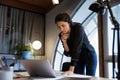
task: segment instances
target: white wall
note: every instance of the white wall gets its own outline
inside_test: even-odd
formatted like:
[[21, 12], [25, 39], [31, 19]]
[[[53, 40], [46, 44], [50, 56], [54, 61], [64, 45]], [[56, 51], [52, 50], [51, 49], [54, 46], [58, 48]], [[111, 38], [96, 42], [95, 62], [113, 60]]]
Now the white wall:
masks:
[[83, 0], [64, 0], [64, 1], [53, 9], [53, 10], [46, 14], [46, 22], [45, 37], [45, 57], [51, 61], [52, 61], [53, 55], [54, 57], [54, 52], [55, 50], [58, 37], [59, 30], [58, 29], [54, 22], [54, 19], [57, 14], [61, 12], [66, 12], [71, 15], [73, 14], [74, 11], [75, 13], [76, 8], [81, 4], [79, 3]]

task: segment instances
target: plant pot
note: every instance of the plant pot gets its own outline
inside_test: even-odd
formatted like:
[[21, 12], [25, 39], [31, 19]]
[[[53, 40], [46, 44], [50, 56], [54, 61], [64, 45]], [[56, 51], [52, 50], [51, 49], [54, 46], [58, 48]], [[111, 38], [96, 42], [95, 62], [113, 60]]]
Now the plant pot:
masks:
[[31, 59], [31, 57], [33, 53], [32, 51], [23, 51], [22, 54], [23, 59], [28, 60], [26, 59]]

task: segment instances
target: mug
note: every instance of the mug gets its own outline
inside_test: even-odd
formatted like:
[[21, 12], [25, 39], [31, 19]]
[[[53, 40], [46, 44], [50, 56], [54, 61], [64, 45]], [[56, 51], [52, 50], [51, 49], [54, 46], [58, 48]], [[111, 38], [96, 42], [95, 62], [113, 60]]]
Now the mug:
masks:
[[11, 70], [0, 70], [0, 80], [13, 80], [13, 70], [11, 66], [10, 69]]

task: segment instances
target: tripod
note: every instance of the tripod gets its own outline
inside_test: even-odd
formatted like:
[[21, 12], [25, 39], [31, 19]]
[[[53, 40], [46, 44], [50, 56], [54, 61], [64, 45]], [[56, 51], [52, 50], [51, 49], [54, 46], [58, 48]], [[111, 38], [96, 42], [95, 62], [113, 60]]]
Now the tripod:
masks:
[[117, 31], [117, 55], [118, 53], [117, 58], [117, 63], [118, 63], [117, 67], [118, 71], [117, 74], [117, 78], [120, 79], [120, 43], [119, 34], [120, 36], [119, 29], [119, 24], [113, 15], [111, 8], [109, 4], [108, 0], [106, 0], [108, 9], [110, 13], [111, 17], [111, 21], [114, 26], [113, 31], [113, 42], [112, 51], [112, 55], [113, 69], [113, 78], [115, 78], [115, 73], [114, 75], [115, 70], [114, 72], [115, 68], [115, 59], [114, 50], [115, 36], [115, 31]]

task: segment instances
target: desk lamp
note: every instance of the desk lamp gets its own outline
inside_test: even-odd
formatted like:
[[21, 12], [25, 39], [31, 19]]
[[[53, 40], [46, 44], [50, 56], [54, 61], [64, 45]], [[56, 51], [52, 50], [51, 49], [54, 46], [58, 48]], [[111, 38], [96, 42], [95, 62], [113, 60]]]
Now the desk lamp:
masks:
[[59, 0], [52, 0], [53, 4], [56, 5], [54, 4], [59, 4]]
[[[38, 40], [35, 40], [32, 44], [34, 50], [38, 50], [42, 47], [42, 43]], [[34, 55], [34, 59], [36, 55], [36, 54], [35, 52]]]

